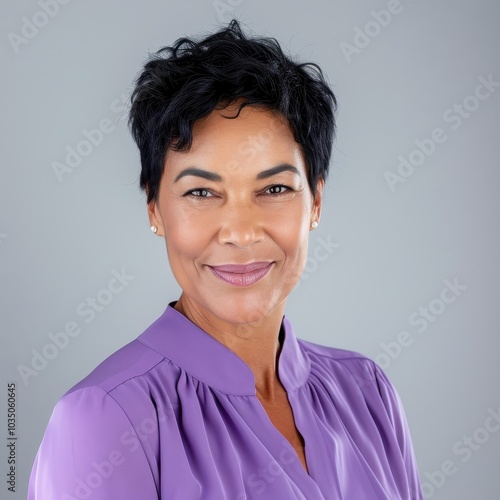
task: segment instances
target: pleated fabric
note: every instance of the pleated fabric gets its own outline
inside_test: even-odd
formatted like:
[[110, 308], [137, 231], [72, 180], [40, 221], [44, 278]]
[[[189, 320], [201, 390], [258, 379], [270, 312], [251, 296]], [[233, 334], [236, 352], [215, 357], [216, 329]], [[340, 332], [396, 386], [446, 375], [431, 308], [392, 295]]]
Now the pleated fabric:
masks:
[[308, 474], [304, 469], [293, 447], [272, 423], [256, 395], [254, 375], [248, 365], [232, 351], [193, 323], [173, 307], [176, 301], [169, 303], [163, 314], [135, 339], [108, 357], [86, 377], [60, 398], [53, 411], [34, 461], [29, 482], [28, 500], [118, 499], [123, 500], [286, 500], [422, 500], [423, 496], [409, 430], [401, 401], [394, 387], [377, 364], [358, 353], [317, 344], [297, 338], [289, 320], [284, 315], [281, 326], [283, 337], [278, 363], [278, 375], [287, 392], [297, 428], [304, 440]]

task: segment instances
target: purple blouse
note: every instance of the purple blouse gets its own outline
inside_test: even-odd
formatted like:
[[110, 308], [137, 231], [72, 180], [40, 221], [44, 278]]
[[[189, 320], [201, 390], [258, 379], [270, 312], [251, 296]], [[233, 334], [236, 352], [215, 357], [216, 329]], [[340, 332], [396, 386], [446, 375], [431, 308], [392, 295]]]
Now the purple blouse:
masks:
[[325, 499], [370, 500], [421, 500], [423, 496], [409, 430], [401, 402], [391, 382], [373, 361], [357, 353], [320, 345], [297, 338], [291, 323], [284, 315], [282, 325], [283, 341], [278, 363], [278, 376], [287, 392], [297, 429], [304, 439], [309, 475], [304, 469], [294, 449], [272, 423], [256, 395], [254, 374], [242, 359], [175, 309], [175, 300], [141, 335], [108, 357], [85, 378], [69, 390], [56, 404], [34, 461], [29, 483], [28, 500], [154, 500], [215, 500], [286, 499], [321, 500]]

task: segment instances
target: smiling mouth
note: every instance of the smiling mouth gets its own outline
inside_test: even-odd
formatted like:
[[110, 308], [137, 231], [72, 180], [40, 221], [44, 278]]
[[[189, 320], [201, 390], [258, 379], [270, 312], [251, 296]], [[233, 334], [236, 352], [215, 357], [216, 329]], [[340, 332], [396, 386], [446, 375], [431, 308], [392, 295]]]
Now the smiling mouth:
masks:
[[235, 286], [248, 286], [253, 284], [263, 278], [268, 272], [274, 262], [257, 262], [246, 265], [239, 265], [231, 264], [220, 266], [209, 266], [215, 276], [225, 282]]

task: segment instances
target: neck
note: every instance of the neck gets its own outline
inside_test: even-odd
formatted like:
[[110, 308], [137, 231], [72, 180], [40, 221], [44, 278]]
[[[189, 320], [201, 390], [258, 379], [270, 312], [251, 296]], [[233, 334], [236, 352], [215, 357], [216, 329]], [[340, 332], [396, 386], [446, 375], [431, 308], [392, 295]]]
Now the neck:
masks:
[[221, 320], [192, 301], [191, 302], [183, 294], [173, 307], [207, 333], [226, 346], [244, 361], [252, 371], [255, 379], [256, 393], [260, 400], [265, 401], [271, 404], [283, 394], [284, 389], [278, 377], [278, 361], [283, 343], [283, 333], [281, 328], [284, 309], [284, 302], [275, 308], [267, 315], [252, 323], [240, 324], [231, 324]]

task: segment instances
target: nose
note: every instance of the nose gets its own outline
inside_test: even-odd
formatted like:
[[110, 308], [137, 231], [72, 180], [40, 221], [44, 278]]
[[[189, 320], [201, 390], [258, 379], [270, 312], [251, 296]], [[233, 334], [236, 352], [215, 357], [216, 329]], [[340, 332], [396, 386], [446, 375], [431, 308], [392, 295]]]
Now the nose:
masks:
[[227, 207], [227, 211], [223, 214], [220, 222], [219, 239], [219, 244], [224, 244], [231, 243], [238, 247], [243, 248], [248, 247], [264, 239], [263, 219], [258, 213], [258, 209], [252, 205], [236, 206], [234, 204], [230, 207]]

